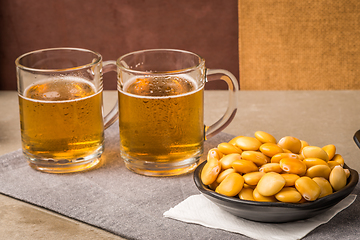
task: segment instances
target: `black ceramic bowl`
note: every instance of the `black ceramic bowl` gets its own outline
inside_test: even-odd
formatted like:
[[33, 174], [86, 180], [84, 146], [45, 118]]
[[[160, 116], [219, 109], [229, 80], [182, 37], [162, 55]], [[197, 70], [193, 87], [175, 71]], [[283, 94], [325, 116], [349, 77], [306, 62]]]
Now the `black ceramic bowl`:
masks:
[[346, 166], [343, 167], [350, 169], [350, 176], [347, 185], [341, 190], [312, 202], [294, 204], [290, 203], [274, 202], [261, 202], [242, 200], [235, 197], [228, 197], [217, 193], [209, 188], [201, 182], [201, 172], [206, 162], [206, 161], [197, 167], [194, 173], [194, 180], [197, 187], [203, 195], [223, 209], [234, 215], [253, 221], [273, 223], [288, 222], [306, 219], [315, 216], [324, 212], [339, 202], [350, 194], [353, 190], [358, 182], [359, 177], [358, 172]]

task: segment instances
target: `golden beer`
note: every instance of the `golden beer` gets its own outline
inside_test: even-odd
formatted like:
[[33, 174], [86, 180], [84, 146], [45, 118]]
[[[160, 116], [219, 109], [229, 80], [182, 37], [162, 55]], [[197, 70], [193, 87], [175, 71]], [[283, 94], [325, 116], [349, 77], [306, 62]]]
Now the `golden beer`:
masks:
[[89, 156], [100, 156], [103, 150], [103, 144], [104, 138], [103, 133], [102, 96], [102, 91], [96, 93], [95, 87], [84, 80], [74, 77], [69, 77], [64, 79], [50, 79], [42, 81], [28, 87], [23, 94], [24, 96], [19, 95], [21, 130], [22, 144], [24, 153], [31, 159], [36, 160], [42, 160], [46, 159], [50, 162], [59, 163], [65, 163], [85, 160]]
[[[203, 108], [203, 87], [199, 89], [194, 79], [173, 76], [169, 77], [163, 77], [140, 78], [129, 80], [118, 93], [119, 105], [120, 147], [123, 158], [134, 166], [142, 161], [145, 165], [150, 162], [159, 164], [158, 165], [150, 164], [156, 167], [155, 171], [162, 171], [162, 166], [177, 168], [181, 168], [181, 162], [185, 160], [197, 158], [201, 155], [204, 139]], [[142, 166], [138, 168], [147, 168]]]

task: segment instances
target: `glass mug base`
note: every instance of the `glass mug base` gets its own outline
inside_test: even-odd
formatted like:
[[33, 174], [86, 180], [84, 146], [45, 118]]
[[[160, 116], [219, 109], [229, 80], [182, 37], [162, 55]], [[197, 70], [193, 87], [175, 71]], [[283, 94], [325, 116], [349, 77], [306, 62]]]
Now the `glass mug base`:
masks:
[[189, 173], [195, 170], [199, 163], [200, 156], [194, 157], [180, 161], [174, 162], [162, 162], [148, 161], [126, 158], [123, 154], [122, 157], [126, 167], [131, 171], [142, 175], [156, 177], [174, 176]]
[[92, 154], [82, 158], [72, 159], [74, 160], [68, 159], [53, 159], [49, 158], [47, 159], [42, 158], [38, 158], [31, 156], [25, 152], [24, 153], [27, 158], [29, 165], [34, 169], [42, 172], [53, 173], [71, 173], [90, 170], [95, 168], [99, 166], [101, 162], [101, 156], [103, 152], [103, 146], [98, 149]]

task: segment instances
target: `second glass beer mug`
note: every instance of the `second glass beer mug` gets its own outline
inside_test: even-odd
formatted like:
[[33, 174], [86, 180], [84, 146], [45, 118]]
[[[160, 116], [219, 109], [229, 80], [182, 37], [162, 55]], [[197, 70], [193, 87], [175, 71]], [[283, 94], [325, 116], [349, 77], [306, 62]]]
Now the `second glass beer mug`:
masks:
[[[218, 133], [230, 123], [236, 112], [236, 96], [238, 85], [236, 78], [227, 70], [205, 69], [205, 60], [196, 54], [187, 51], [167, 49], [154, 49], [135, 52], [124, 55], [117, 60], [119, 116], [120, 138], [120, 148], [121, 154], [127, 168], [137, 173], [150, 176], [167, 176], [183, 174], [193, 170], [197, 165], [200, 157], [203, 152], [203, 146], [204, 140]], [[215, 74], [227, 82], [229, 87], [229, 106], [225, 114], [217, 123], [208, 127], [204, 126], [204, 85], [209, 76]]]

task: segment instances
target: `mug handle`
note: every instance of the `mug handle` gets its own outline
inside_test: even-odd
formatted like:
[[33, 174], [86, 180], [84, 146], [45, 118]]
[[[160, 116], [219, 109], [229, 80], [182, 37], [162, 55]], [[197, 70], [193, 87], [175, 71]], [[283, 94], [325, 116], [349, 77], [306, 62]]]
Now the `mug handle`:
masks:
[[[110, 111], [104, 118], [104, 128], [106, 129], [112, 125], [112, 124], [118, 120], [118, 100], [117, 100], [114, 106]], [[103, 61], [103, 65], [102, 70], [104, 74], [108, 72], [113, 71], [117, 72], [116, 61], [112, 60], [108, 60], [110, 61]]]
[[220, 69], [206, 69], [206, 82], [217, 80], [222, 80], [226, 82], [228, 86], [229, 98], [229, 102], [228, 107], [224, 115], [216, 122], [210, 126], [205, 126], [205, 140], [209, 139], [219, 133], [228, 126], [235, 116], [237, 111], [237, 94], [239, 86], [238, 82], [235, 76], [230, 72], [226, 70]]

